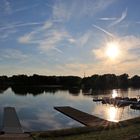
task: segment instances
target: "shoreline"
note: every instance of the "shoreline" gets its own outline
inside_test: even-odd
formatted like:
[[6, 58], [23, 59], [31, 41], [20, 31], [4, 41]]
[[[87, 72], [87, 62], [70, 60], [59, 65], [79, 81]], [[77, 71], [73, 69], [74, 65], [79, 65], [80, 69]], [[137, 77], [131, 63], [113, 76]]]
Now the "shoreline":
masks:
[[[106, 125], [103, 124], [98, 121], [95, 121], [95, 126], [86, 126], [71, 128], [60, 129], [43, 131], [26, 132], [22, 133], [29, 136], [27, 137], [36, 140], [57, 140], [61, 139], [66, 140], [95, 140], [103, 140], [101, 139], [107, 140], [139, 140], [140, 138], [140, 116], [135, 118], [134, 118], [118, 122], [106, 122]], [[7, 136], [6, 135], [6, 133], [2, 133], [1, 131], [0, 136], [1, 137]], [[15, 134], [13, 135], [13, 134], [10, 136], [16, 136]], [[113, 135], [113, 139], [112, 138]]]
[[[98, 126], [94, 127], [85, 127], [87, 126], [81, 127], [71, 128], [63, 129], [51, 130], [45, 131], [41, 131], [31, 132], [30, 135], [34, 138], [50, 138], [65, 137], [78, 136], [95, 132], [100, 132], [104, 130], [105, 131], [110, 131], [110, 128], [113, 132], [113, 130], [118, 129], [122, 129], [122, 128], [124, 129], [128, 127], [128, 128], [132, 126], [138, 126], [140, 129], [140, 117], [136, 117], [138, 118], [135, 118], [127, 120], [122, 121], [117, 123], [113, 123], [109, 122], [110, 123], [106, 126], [104, 126], [98, 123]], [[137, 135], [140, 135], [140, 131], [139, 134]]]

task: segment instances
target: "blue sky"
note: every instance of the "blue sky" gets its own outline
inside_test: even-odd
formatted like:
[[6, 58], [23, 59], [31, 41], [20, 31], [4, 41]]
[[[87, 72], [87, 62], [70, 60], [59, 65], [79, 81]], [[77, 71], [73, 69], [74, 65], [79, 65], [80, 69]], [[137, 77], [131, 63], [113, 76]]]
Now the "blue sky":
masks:
[[[140, 9], [140, 0], [65, 0], [0, 0], [0, 75], [26, 74], [31, 75], [35, 73], [37, 74], [50, 75], [74, 75], [83, 76], [85, 71], [87, 77], [93, 74], [113, 73], [118, 74], [127, 73], [131, 76], [136, 74], [140, 75], [140, 15], [139, 17]], [[117, 45], [119, 52], [115, 58], [116, 59], [111, 59], [106, 53], [108, 44], [112, 42]]]

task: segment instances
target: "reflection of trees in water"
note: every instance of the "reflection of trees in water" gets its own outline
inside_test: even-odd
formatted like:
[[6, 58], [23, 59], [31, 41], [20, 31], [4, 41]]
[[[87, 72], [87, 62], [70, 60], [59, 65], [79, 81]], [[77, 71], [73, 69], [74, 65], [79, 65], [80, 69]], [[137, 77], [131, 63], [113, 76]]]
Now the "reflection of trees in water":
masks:
[[118, 92], [121, 93], [122, 96], [124, 97], [128, 97], [129, 92], [129, 88], [121, 88], [123, 89], [118, 89]]
[[104, 89], [100, 90], [97, 90], [93, 89], [95, 90], [91, 89], [82, 89], [82, 94], [85, 95], [96, 95], [105, 94], [103, 95], [108, 94], [112, 94], [112, 90], [102, 90]]
[[34, 96], [40, 94], [42, 94], [44, 91], [44, 89], [39, 87], [23, 86], [12, 86], [11, 88], [14, 93], [18, 95], [22, 95], [33, 94]]
[[0, 85], [0, 93], [2, 93], [6, 90], [7, 90], [9, 86], [5, 85]]
[[80, 89], [78, 88], [70, 88], [69, 91], [70, 94], [76, 96], [78, 96], [80, 93]]
[[24, 95], [31, 94], [35, 96], [38, 95], [45, 93], [45, 94], [49, 93], [50, 94], [54, 94], [59, 90], [69, 90], [64, 88], [58, 87], [52, 87], [38, 86], [11, 86], [12, 91], [16, 94], [19, 95]]
[[45, 94], [49, 93], [50, 94], [54, 94], [59, 91], [69, 91], [69, 94], [76, 96], [78, 96], [80, 92], [80, 89], [78, 88], [74, 88], [58, 87], [51, 87], [35, 86], [11, 86], [12, 91], [16, 94], [19, 95], [24, 95], [22, 96], [29, 94], [31, 94], [35, 96], [38, 95], [45, 93]]

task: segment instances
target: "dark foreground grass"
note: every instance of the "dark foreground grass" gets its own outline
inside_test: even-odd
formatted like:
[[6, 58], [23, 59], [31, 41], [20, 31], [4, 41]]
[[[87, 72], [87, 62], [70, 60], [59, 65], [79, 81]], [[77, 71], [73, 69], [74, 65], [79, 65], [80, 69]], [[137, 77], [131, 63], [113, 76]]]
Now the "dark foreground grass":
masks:
[[67, 129], [59, 130], [43, 132], [39, 132], [33, 133], [31, 134], [34, 139], [37, 140], [140, 140], [140, 118], [136, 118], [131, 120], [122, 122], [117, 124], [110, 124], [106, 127], [99, 126], [95, 128], [91, 127], [86, 127]]

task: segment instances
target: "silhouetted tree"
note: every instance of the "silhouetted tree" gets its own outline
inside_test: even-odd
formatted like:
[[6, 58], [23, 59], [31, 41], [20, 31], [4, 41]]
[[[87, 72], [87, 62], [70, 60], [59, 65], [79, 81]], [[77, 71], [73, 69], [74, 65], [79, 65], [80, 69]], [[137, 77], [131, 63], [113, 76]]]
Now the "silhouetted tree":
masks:
[[8, 77], [6, 76], [0, 76], [0, 85], [4, 85], [8, 84]]
[[[0, 85], [1, 87], [6, 85], [7, 86], [12, 86], [12, 88], [16, 93], [17, 89], [20, 94], [20, 89], [15, 88], [13, 88], [17, 86], [22, 87], [21, 89], [22, 89], [21, 93], [26, 94], [31, 92], [31, 93], [35, 92], [34, 94], [43, 92], [45, 90], [48, 90], [43, 88], [45, 87], [66, 87], [71, 90], [73, 88], [78, 88], [78, 89], [82, 87], [82, 89], [105, 89], [122, 88], [126, 88], [130, 86], [133, 87], [140, 87], [140, 77], [136, 75], [133, 77], [129, 79], [129, 78], [128, 74], [124, 73], [124, 74], [117, 76], [114, 74], [110, 74], [98, 75], [96, 74], [89, 77], [79, 78], [81, 77], [75, 76], [49, 76], [39, 75], [35, 74], [31, 76], [23, 75], [14, 75], [11, 77], [4, 76], [0, 76]], [[40, 89], [37, 89], [33, 91], [28, 87], [32, 87], [33, 86], [40, 86], [41, 90]], [[26, 89], [23, 88], [23, 87], [24, 85]], [[42, 92], [42, 88], [43, 90]]]
[[129, 78], [128, 74], [123, 74], [119, 76], [118, 77], [118, 86], [124, 88], [128, 87], [128, 76]]
[[130, 86], [135, 87], [140, 87], [140, 77], [137, 75], [133, 76], [130, 80]]

